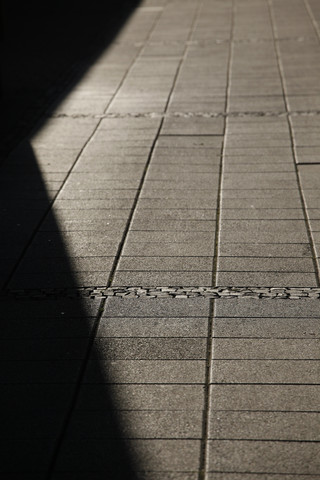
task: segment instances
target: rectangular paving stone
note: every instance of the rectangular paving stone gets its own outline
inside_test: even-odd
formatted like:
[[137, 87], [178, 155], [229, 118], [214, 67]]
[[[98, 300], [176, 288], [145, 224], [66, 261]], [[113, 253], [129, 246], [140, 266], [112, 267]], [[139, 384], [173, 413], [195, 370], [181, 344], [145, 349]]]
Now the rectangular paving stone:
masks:
[[219, 257], [248, 257], [263, 258], [267, 257], [274, 258], [274, 257], [281, 258], [305, 258], [309, 257], [311, 260], [311, 246], [307, 243], [294, 244], [286, 243], [281, 244], [277, 243], [267, 243], [263, 244], [249, 243], [243, 243], [232, 242], [228, 243], [220, 243], [219, 248]]
[[178, 384], [174, 385], [166, 384], [145, 384], [82, 384], [77, 403], [77, 408], [82, 409], [88, 409], [92, 410], [97, 409], [102, 411], [113, 406], [119, 410], [140, 410], [144, 411], [151, 410], [155, 410], [159, 411], [164, 410], [181, 410], [202, 411], [204, 403], [204, 385], [186, 384]]
[[286, 359], [284, 360], [293, 359], [319, 359], [320, 355], [320, 347], [318, 339], [255, 339], [252, 338], [248, 339], [231, 339], [213, 338], [214, 352], [214, 359]]
[[162, 134], [185, 135], [206, 135], [223, 134], [223, 123], [224, 123], [222, 118], [205, 118], [198, 117], [194, 118], [166, 118], [163, 125], [161, 132]]
[[203, 232], [210, 232], [215, 231], [215, 227], [216, 225], [214, 221], [204, 220], [166, 220], [158, 219], [152, 220], [146, 215], [144, 219], [134, 219], [129, 230], [134, 231], [163, 231], [161, 232], [171, 231], [180, 232], [178, 231]]
[[259, 440], [316, 441], [319, 439], [319, 427], [320, 417], [318, 413], [294, 412], [220, 412], [213, 411], [210, 415], [210, 427], [209, 438], [214, 439], [247, 440]]
[[[139, 201], [138, 203], [138, 207], [135, 212], [134, 217], [135, 220], [140, 220], [148, 218], [150, 220], [157, 219], [180, 220], [215, 220], [216, 216], [216, 210], [213, 208], [193, 209], [189, 208], [174, 208], [170, 209], [154, 208], [145, 208], [139, 207]], [[320, 212], [319, 217], [320, 219]]]
[[151, 206], [153, 205], [149, 200], [155, 199], [172, 200], [172, 202], [167, 203], [163, 202], [163, 207], [167, 208], [174, 205], [173, 200], [183, 200], [180, 205], [190, 204], [190, 192], [192, 192], [192, 197], [193, 201], [192, 206], [196, 209], [196, 200], [201, 200], [199, 204], [203, 207], [203, 205], [209, 208], [215, 208], [218, 191], [217, 186], [211, 188], [211, 182], [209, 182], [206, 189], [201, 190], [200, 185], [188, 184], [185, 182], [168, 184], [164, 182], [159, 188], [149, 184], [142, 189], [140, 196], [141, 200], [148, 199], [147, 205]]
[[175, 298], [152, 298], [126, 299], [113, 297], [109, 297], [102, 317], [120, 318], [122, 317], [127, 318], [131, 317], [138, 318], [149, 317], [154, 318], [163, 317], [169, 318], [188, 317], [186, 318], [195, 317], [208, 317], [210, 310], [210, 300], [202, 298], [184, 299], [179, 299], [179, 303]]
[[136, 337], [143, 338], [154, 337], [158, 338], [169, 337], [182, 337], [186, 338], [191, 337], [207, 337], [208, 328], [206, 318], [202, 317], [196, 318], [169, 318], [165, 317], [151, 318], [113, 318], [105, 317], [100, 320], [97, 338], [128, 337]]
[[250, 472], [254, 473], [263, 472], [267, 474], [305, 474], [314, 475], [318, 474], [319, 468], [319, 453], [320, 447], [319, 443], [311, 442], [281, 442], [263, 441], [264, 442], [253, 441], [213, 440], [209, 442], [209, 470], [217, 472]]
[[97, 338], [94, 343], [94, 349], [100, 358], [115, 360], [170, 360], [195, 359], [197, 360], [206, 358], [207, 343], [206, 339], [194, 338], [104, 338]]
[[[210, 245], [214, 240], [214, 232], [202, 232], [201, 238], [197, 232], [166, 231], [162, 233], [160, 238], [161, 242], [178, 243], [183, 243], [198, 244], [199, 250], [202, 245]], [[145, 231], [129, 231], [127, 238], [127, 243], [134, 242], [142, 243], [147, 242], [159, 242], [159, 232]]]
[[320, 361], [316, 360], [214, 360], [212, 363], [212, 383], [245, 383], [286, 384], [318, 384], [319, 380], [320, 365]]
[[236, 337], [249, 338], [268, 338], [272, 339], [283, 338], [295, 338], [299, 339], [310, 338], [318, 338], [320, 335], [320, 323], [318, 319], [300, 318], [238, 318], [229, 318], [215, 318], [213, 330], [215, 338], [223, 337], [228, 338]]
[[171, 286], [192, 286], [197, 285], [208, 286], [212, 285], [212, 272], [187, 272], [183, 271], [179, 272], [171, 271], [167, 272], [159, 271], [143, 271], [141, 272], [137, 271], [133, 272], [127, 271], [120, 271], [115, 274], [112, 282], [112, 286], [116, 286], [135, 285], [147, 287], [164, 286], [170, 285]]
[[251, 272], [255, 271], [260, 272], [284, 272], [307, 273], [314, 273], [314, 265], [311, 258], [255, 258], [254, 263], [252, 259], [253, 258], [233, 257], [223, 257], [219, 259], [218, 266], [218, 270], [224, 272], [236, 271], [247, 272]]
[[162, 257], [175, 256], [187, 257], [194, 256], [213, 256], [215, 247], [213, 243], [197, 245], [193, 243], [169, 242], [131, 242], [126, 243], [124, 247], [123, 254], [127, 256], [137, 256], [141, 257], [150, 256], [158, 256]]
[[249, 384], [245, 385], [237, 384], [221, 384], [219, 385], [211, 385], [211, 407], [213, 410], [232, 411], [269, 411], [273, 412], [277, 411], [290, 412], [319, 412], [320, 399], [319, 395], [320, 389], [320, 385], [295, 385]]
[[217, 281], [219, 285], [246, 286], [261, 286], [284, 287], [288, 286], [291, 287], [317, 287], [317, 280], [314, 273], [294, 273], [282, 272], [278, 273], [272, 272], [241, 272], [237, 271], [233, 272], [232, 271], [228, 272], [220, 271], [217, 275]]
[[282, 173], [279, 172], [270, 174], [266, 173], [250, 173], [243, 174], [238, 172], [234, 174], [232, 173], [225, 173], [223, 179], [223, 189], [237, 189], [242, 188], [253, 189], [257, 188], [257, 187], [261, 189], [278, 188], [282, 186], [284, 188], [297, 188], [297, 183], [296, 178], [294, 173], [288, 173], [290, 172]]
[[[76, 440], [82, 437], [94, 439], [117, 439], [121, 438], [140, 439], [201, 439], [202, 433], [202, 410], [195, 411], [171, 410], [173, 411], [161, 410], [149, 410], [145, 411], [139, 410], [124, 411], [114, 410], [81, 410], [77, 409], [74, 413], [68, 429], [67, 438], [70, 440]], [[114, 428], [115, 418], [119, 422], [121, 428], [117, 433]]]
[[84, 383], [101, 383], [102, 377], [105, 383], [125, 384], [129, 383], [134, 384], [140, 383], [159, 384], [169, 383], [170, 384], [200, 384], [205, 382], [205, 361], [201, 360], [112, 360], [101, 360], [99, 364], [93, 360], [89, 365], [85, 376]]
[[294, 208], [284, 208], [280, 209], [276, 208], [272, 209], [266, 208], [253, 208], [222, 208], [221, 215], [222, 220], [242, 220], [255, 219], [264, 220], [268, 219], [270, 220], [283, 219], [304, 220], [304, 215], [302, 209]]
[[307, 243], [308, 239], [307, 231], [302, 228], [290, 231], [289, 229], [281, 230], [281, 225], [278, 231], [275, 225], [273, 226], [271, 224], [269, 230], [267, 225], [263, 225], [262, 221], [260, 221], [261, 224], [260, 229], [255, 229], [253, 224], [249, 230], [245, 227], [240, 230], [233, 229], [226, 230], [223, 225], [220, 236], [220, 243], [233, 243], [238, 240], [241, 243], [274, 243]]
[[269, 300], [241, 298], [243, 299], [233, 299], [228, 302], [215, 301], [215, 315], [218, 317], [234, 317], [238, 318], [242, 317], [249, 318], [259, 318], [263, 317], [274, 318], [304, 318], [307, 316], [310, 318], [319, 318], [318, 302], [317, 299], [300, 299], [299, 302], [289, 302], [281, 299]]
[[207, 271], [211, 272], [212, 268], [212, 257], [191, 257], [187, 259], [180, 257], [147, 257], [141, 258], [122, 256], [119, 263], [118, 270], [121, 271], [148, 271], [152, 270], [163, 271]]

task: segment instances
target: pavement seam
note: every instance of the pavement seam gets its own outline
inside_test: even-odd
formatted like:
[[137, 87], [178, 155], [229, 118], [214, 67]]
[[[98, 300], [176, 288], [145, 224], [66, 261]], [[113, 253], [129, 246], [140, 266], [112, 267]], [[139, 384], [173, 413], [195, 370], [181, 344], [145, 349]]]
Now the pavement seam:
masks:
[[[219, 171], [219, 182], [217, 198], [216, 223], [214, 245], [214, 255], [212, 265], [212, 285], [216, 284], [218, 270], [219, 250], [221, 223], [222, 187], [224, 168], [224, 159], [226, 146], [227, 126], [227, 115], [229, 108], [229, 102], [231, 87], [231, 77], [233, 56], [235, 11], [235, 1], [231, 0], [230, 6], [231, 12], [229, 50], [228, 55], [226, 79], [225, 100], [224, 111], [226, 115], [224, 118], [223, 139], [221, 147]], [[212, 404], [211, 391], [212, 365], [213, 361], [213, 341], [214, 331], [213, 329], [215, 304], [214, 300], [210, 300], [210, 314], [208, 318], [207, 362], [205, 384], [205, 395], [204, 414], [203, 427], [202, 452], [199, 475], [199, 480], [204, 480], [208, 478], [210, 452], [209, 451], [210, 428], [211, 402]]]
[[[300, 199], [308, 237], [311, 250], [314, 267], [317, 286], [320, 287], [320, 273], [318, 261], [309, 218], [308, 215], [306, 202], [305, 200], [300, 177], [299, 168], [294, 139], [294, 135], [292, 121], [289, 115], [287, 115], [287, 119], [291, 143], [291, 147], [293, 158]], [[281, 56], [274, 13], [272, 0], [267, 0], [267, 2], [271, 23], [272, 33], [274, 41], [274, 48], [276, 56], [281, 85], [282, 86], [283, 98], [287, 113], [290, 112], [288, 101], [288, 95], [286, 85], [285, 74]]]

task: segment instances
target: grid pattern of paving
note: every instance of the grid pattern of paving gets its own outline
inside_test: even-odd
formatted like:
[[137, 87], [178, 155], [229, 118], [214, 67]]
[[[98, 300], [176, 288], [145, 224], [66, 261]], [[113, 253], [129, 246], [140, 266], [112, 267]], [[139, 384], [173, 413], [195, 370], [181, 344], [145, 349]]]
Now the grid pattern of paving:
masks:
[[319, 311], [320, 179], [320, 9], [317, 0], [143, 0], [114, 41], [69, 92], [60, 99], [29, 138], [16, 148], [1, 168], [2, 233], [0, 238], [1, 330], [1, 477], [10, 480], [103, 480], [298, 480], [320, 480], [320, 315]]

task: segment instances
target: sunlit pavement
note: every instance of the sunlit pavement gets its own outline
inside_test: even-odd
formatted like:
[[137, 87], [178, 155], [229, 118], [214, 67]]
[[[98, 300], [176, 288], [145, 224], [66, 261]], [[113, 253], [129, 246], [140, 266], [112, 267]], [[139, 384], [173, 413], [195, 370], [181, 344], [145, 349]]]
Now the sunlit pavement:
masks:
[[116, 38], [41, 121], [32, 134], [13, 151], [1, 168], [1, 342], [1, 477], [5, 480], [132, 480], [320, 480], [319, 244], [320, 240], [320, 10], [318, 0], [145, 0], [136, 8]]

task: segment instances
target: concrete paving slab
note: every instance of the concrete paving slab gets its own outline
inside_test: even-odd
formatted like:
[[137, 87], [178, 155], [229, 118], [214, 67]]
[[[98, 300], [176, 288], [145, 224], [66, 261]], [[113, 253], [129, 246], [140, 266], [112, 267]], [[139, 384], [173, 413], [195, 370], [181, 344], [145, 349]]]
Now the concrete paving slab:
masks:
[[[117, 411], [116, 413], [123, 428], [119, 434], [119, 438], [142, 439], [201, 439], [202, 429], [202, 411], [187, 411], [177, 410], [169, 411], [149, 410], [147, 411]], [[84, 430], [89, 438], [100, 439], [110, 438], [110, 427], [114, 421], [114, 412], [108, 411], [77, 410], [72, 420], [68, 433], [69, 440], [80, 438]]]
[[171, 271], [168, 272], [156, 271], [129, 272], [119, 271], [113, 277], [112, 286], [136, 285], [150, 287], [154, 287], [163, 285], [168, 286], [166, 285], [190, 286], [199, 285], [208, 287], [212, 286], [212, 272], [187, 272], [183, 271], [179, 272]]
[[296, 273], [280, 272], [282, 273], [274, 272], [275, 273], [267, 272], [243, 272], [233, 271], [227, 272], [219, 271], [217, 274], [217, 281], [219, 285], [227, 285], [248, 286], [252, 285], [263, 286], [285, 287], [286, 286], [295, 287], [307, 286], [317, 287], [317, 280], [314, 273]]
[[[270, 474], [276, 474], [276, 473], [301, 475], [305, 474], [314, 475], [318, 475], [319, 461], [319, 444], [311, 442], [276, 442], [266, 441], [262, 442], [254, 441], [246, 441], [214, 440], [209, 443], [210, 452], [209, 471], [228, 472], [250, 473], [263, 472]], [[306, 464], [306, 458], [311, 460]], [[292, 458], [296, 459], [292, 463]]]
[[133, 322], [131, 318], [117, 318], [103, 317], [100, 322], [97, 334], [97, 338], [122, 338], [131, 337], [146, 338], [181, 337], [185, 338], [192, 337], [200, 337], [207, 338], [208, 324], [206, 317], [192, 318], [163, 318], [159, 317], [154, 319], [150, 318], [135, 318]]
[[[140, 338], [99, 338], [95, 340], [95, 349], [100, 358], [106, 359], [117, 360], [178, 360], [185, 359], [189, 360], [193, 359], [200, 360], [206, 358], [206, 353], [207, 343], [206, 338]], [[82, 345], [80, 340], [78, 340], [79, 346], [75, 343], [74, 347], [80, 349]], [[6, 352], [3, 352], [3, 358], [7, 357]], [[313, 346], [312, 342], [310, 340], [310, 346]], [[69, 356], [72, 358], [72, 351]]]
[[273, 339], [284, 338], [295, 338], [299, 339], [310, 338], [318, 338], [320, 334], [320, 325], [318, 319], [301, 318], [238, 318], [215, 318], [214, 323], [214, 334], [215, 338], [225, 337], [226, 338], [240, 337], [245, 338], [268, 338]]
[[211, 395], [212, 409], [218, 411], [242, 411], [301, 412], [317, 412], [319, 407], [319, 385], [301, 385], [249, 384], [244, 385], [240, 384], [222, 384], [211, 386], [212, 396]]
[[[203, 384], [205, 381], [205, 366], [206, 362], [203, 360], [113, 360], [112, 362], [108, 361], [101, 361], [101, 365], [97, 366], [95, 362], [90, 363], [83, 382], [89, 384], [101, 382], [101, 368], [107, 378], [105, 379], [105, 383], [120, 384], [138, 384], [142, 383], [147, 384]], [[63, 375], [68, 375], [65, 371]]]
[[292, 412], [223, 412], [212, 412], [210, 420], [210, 429], [209, 437], [216, 440], [220, 439], [245, 440], [267, 440], [288, 441], [317, 441], [319, 437], [319, 417], [318, 413]]
[[215, 359], [282, 359], [286, 360], [290, 359], [294, 360], [307, 359], [319, 359], [319, 343], [318, 339], [274, 339], [276, 338], [264, 339], [253, 338], [247, 339], [243, 338], [239, 339], [234, 338], [230, 339], [214, 338], [213, 342], [215, 353]]
[[298, 384], [305, 383], [317, 385], [319, 376], [320, 362], [316, 360], [223, 360], [214, 360], [212, 367], [212, 383], [238, 383], [243, 384], [250, 383], [254, 384], [258, 383], [273, 384]]
[[110, 393], [118, 410], [122, 410], [127, 411], [131, 410], [142, 411], [156, 410], [177, 411], [181, 410], [188, 411], [201, 411], [204, 404], [204, 385], [182, 384], [144, 384], [82, 384], [78, 400], [77, 408], [104, 411], [106, 407], [106, 399]]

